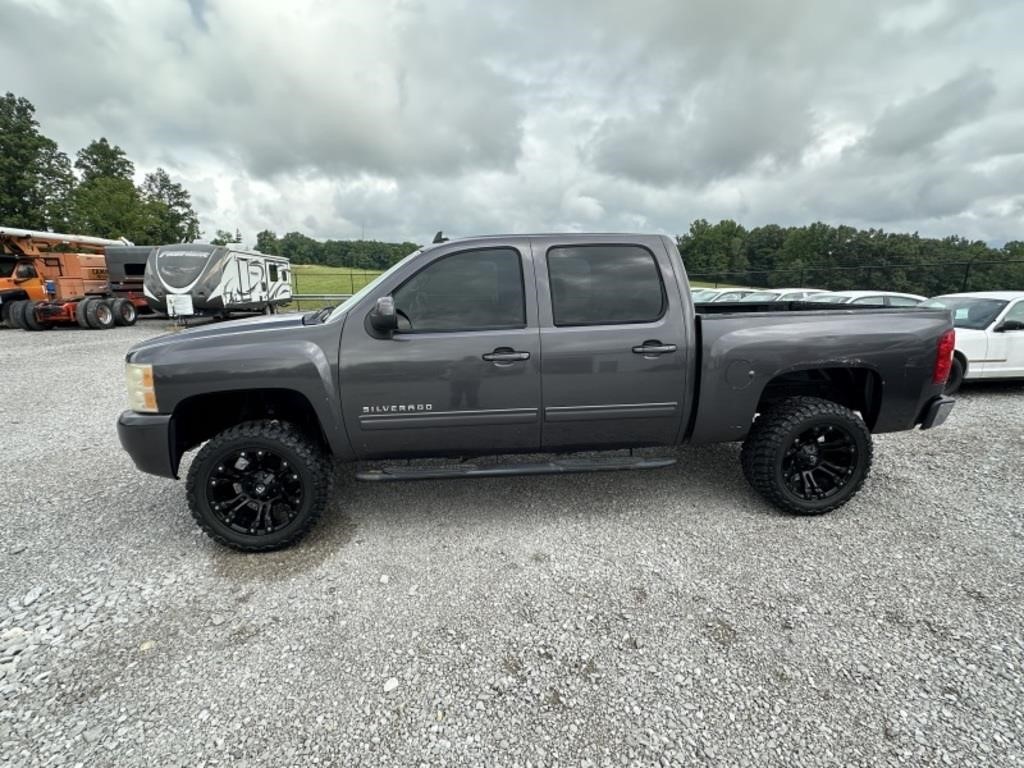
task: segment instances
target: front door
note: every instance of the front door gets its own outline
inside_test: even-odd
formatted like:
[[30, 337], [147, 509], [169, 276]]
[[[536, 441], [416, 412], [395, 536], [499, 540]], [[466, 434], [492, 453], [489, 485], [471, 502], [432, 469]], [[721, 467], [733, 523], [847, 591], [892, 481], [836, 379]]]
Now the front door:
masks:
[[985, 378], [1024, 377], [1024, 328], [1020, 328], [1017, 324], [1024, 324], [1024, 298], [1011, 305], [1004, 315], [993, 326], [1005, 328], [999, 332], [989, 331], [987, 358], [990, 362], [985, 365]]
[[[395, 286], [383, 285], [346, 318], [341, 347], [341, 387], [345, 421], [354, 450], [359, 458], [430, 456], [535, 451], [540, 445], [540, 351], [533, 269], [527, 240], [496, 247], [460, 250], [454, 245], [428, 251], [433, 256]], [[376, 338], [365, 317], [378, 297], [392, 295], [399, 315], [399, 330], [389, 338]]]
[[535, 243], [534, 257], [541, 289], [541, 344], [544, 358], [542, 379], [544, 414], [541, 442], [545, 450], [603, 448], [672, 444], [677, 441], [687, 400], [688, 343], [682, 302], [671, 260], [661, 239], [647, 240], [647, 246], [625, 242], [563, 247], [554, 239]]

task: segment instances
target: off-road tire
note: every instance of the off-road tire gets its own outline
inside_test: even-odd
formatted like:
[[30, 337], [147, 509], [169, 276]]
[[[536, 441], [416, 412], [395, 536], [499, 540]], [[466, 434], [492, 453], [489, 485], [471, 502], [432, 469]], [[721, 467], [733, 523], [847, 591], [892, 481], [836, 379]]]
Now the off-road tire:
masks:
[[44, 330], [47, 326], [40, 322], [36, 316], [36, 308], [37, 302], [29, 300], [23, 303], [21, 307], [21, 327], [26, 330], [37, 331]]
[[117, 298], [111, 303], [111, 307], [114, 317], [114, 321], [117, 326], [133, 326], [137, 319], [137, 311], [135, 305], [127, 299], [123, 298]]
[[[186, 488], [188, 506], [198, 525], [212, 539], [222, 545], [246, 552], [265, 552], [290, 546], [305, 536], [323, 514], [329, 500], [334, 468], [330, 456], [316, 443], [290, 424], [278, 421], [262, 420], [243, 422], [220, 433], [204, 444], [194, 459], [187, 475]], [[297, 515], [284, 527], [266, 534], [246, 534], [233, 529], [218, 517], [211, 507], [206, 490], [212, 475], [224, 458], [241, 449], [254, 451], [266, 449], [284, 457], [300, 477], [302, 500]]]
[[[801, 515], [821, 515], [842, 506], [860, 490], [868, 474], [872, 459], [872, 440], [868, 428], [856, 414], [835, 402], [813, 397], [794, 397], [780, 402], [759, 417], [753, 425], [742, 447], [741, 462], [744, 475], [753, 488], [768, 501], [782, 510]], [[807, 430], [818, 426], [833, 426], [846, 432], [856, 449], [852, 475], [835, 495], [823, 499], [809, 500], [796, 494], [787, 486], [782, 472], [783, 460], [795, 439]]]
[[106, 330], [114, 327], [115, 323], [115, 318], [114, 313], [109, 303], [101, 299], [88, 299], [85, 309], [85, 313], [86, 319], [90, 327], [97, 330]]
[[964, 379], [965, 371], [964, 366], [959, 357], [954, 356], [952, 362], [949, 375], [946, 382], [943, 390], [944, 394], [949, 395], [955, 394], [962, 386]]
[[22, 320], [22, 306], [25, 300], [17, 300], [7, 305], [6, 315], [8, 324], [11, 328], [24, 330], [24, 326]]

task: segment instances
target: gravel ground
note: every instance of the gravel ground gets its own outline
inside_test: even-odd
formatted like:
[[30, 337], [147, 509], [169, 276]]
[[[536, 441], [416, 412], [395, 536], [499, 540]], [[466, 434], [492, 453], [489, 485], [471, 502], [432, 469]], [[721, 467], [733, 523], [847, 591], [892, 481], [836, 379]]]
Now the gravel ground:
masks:
[[657, 472], [361, 485], [342, 467], [330, 512], [312, 536], [291, 551], [249, 556], [222, 549], [200, 534], [185, 509], [183, 484], [138, 474], [118, 446], [113, 421], [123, 406], [122, 359], [129, 345], [163, 329], [151, 322], [113, 332], [0, 330], [4, 487], [0, 504], [0, 763], [6, 766], [613, 765], [1024, 765], [1024, 508], [1024, 384], [967, 388], [944, 428], [878, 437], [875, 467], [862, 494], [842, 510], [816, 520], [781, 516], [753, 495], [740, 476], [737, 445], [679, 450], [679, 466]]

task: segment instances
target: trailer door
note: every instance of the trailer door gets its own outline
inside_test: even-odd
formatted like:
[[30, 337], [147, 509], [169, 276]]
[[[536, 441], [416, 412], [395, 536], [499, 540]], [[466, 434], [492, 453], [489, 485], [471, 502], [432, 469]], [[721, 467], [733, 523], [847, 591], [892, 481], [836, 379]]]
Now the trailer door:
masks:
[[249, 260], [240, 256], [235, 256], [235, 262], [238, 275], [238, 284], [239, 300], [244, 303], [250, 300], [252, 294], [253, 288], [251, 277]]

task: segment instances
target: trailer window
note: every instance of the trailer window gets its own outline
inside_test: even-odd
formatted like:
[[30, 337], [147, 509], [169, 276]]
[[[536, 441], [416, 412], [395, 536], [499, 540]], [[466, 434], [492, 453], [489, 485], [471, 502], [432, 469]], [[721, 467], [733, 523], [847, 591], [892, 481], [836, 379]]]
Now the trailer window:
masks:
[[631, 245], [553, 247], [547, 254], [554, 324], [560, 326], [600, 325], [645, 323], [656, 321], [665, 313], [666, 295], [659, 268], [652, 253], [643, 247]]
[[210, 259], [211, 252], [206, 250], [199, 251], [181, 250], [158, 252], [157, 259], [157, 269], [160, 276], [167, 285], [174, 288], [185, 288], [192, 284], [200, 275]]
[[269, 267], [270, 282], [277, 282], [279, 278], [278, 275], [278, 269], [277, 265], [271, 264]]

